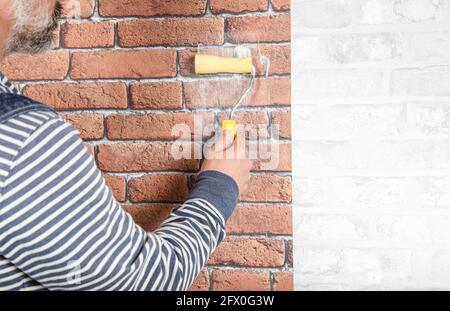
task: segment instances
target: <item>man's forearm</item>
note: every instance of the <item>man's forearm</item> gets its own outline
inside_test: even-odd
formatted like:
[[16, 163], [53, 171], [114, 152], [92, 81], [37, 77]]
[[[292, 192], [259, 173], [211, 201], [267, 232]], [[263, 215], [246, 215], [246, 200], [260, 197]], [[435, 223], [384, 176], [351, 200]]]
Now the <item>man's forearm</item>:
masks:
[[[189, 198], [180, 208], [174, 211], [166, 221], [153, 233], [168, 243], [167, 249], [172, 249], [175, 253], [173, 258], [165, 257], [166, 262], [175, 262], [171, 264], [161, 267], [168, 277], [169, 282], [164, 282], [159, 289], [164, 290], [187, 289], [201, 270], [210, 255], [225, 236], [225, 225], [233, 210], [236, 206], [239, 192], [236, 183], [227, 175], [214, 171], [202, 172], [198, 177], [196, 185]], [[166, 271], [166, 266], [170, 267], [170, 271]]]

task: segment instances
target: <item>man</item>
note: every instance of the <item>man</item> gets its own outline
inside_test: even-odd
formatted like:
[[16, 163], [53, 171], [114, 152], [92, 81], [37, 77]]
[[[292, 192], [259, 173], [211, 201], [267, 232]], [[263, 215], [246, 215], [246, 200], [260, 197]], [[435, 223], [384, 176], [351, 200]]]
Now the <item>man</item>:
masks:
[[[223, 135], [209, 151], [210, 159], [204, 161], [194, 189], [182, 206], [172, 212], [170, 216], [155, 232], [147, 233], [137, 226], [114, 198], [75, 129], [50, 108], [19, 95], [17, 91], [2, 74], [0, 78], [0, 290], [186, 290], [201, 270], [209, 256], [225, 236], [224, 226], [237, 203], [239, 191], [244, 191], [248, 181], [251, 161], [236, 157], [220, 161], [226, 149], [235, 155], [243, 151], [233, 140], [233, 135]], [[61, 5], [55, 0], [0, 0], [0, 59], [14, 52], [39, 52], [51, 46], [52, 35], [61, 11]]]

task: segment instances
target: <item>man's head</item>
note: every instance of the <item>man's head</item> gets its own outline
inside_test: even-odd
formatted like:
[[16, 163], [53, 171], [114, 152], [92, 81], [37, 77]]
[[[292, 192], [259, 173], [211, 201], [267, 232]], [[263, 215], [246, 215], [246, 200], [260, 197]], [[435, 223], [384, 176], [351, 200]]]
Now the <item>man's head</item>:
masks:
[[59, 1], [55, 0], [0, 0], [0, 16], [0, 26], [8, 30], [0, 34], [0, 46], [4, 51], [0, 51], [0, 55], [6, 55], [17, 52], [28, 53], [37, 53], [50, 48], [53, 42], [54, 32], [58, 25], [57, 21], [60, 16], [62, 11], [62, 7]]

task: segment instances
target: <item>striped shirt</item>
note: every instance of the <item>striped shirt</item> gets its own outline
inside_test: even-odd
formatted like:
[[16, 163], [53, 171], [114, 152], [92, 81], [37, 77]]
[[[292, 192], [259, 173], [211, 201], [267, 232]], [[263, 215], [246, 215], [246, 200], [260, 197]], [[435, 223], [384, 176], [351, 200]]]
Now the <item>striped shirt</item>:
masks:
[[19, 94], [18, 90], [14, 87], [10, 81], [0, 72], [0, 93], [8, 93]]
[[[146, 232], [136, 224], [115, 199], [76, 129], [57, 114], [49, 111], [32, 111], [18, 114], [0, 125], [0, 290], [187, 290], [205, 264], [209, 256], [225, 236], [225, 224], [237, 203], [238, 193], [237, 185], [230, 177], [215, 171], [204, 172], [199, 175], [196, 185], [184, 204], [174, 210], [155, 232]], [[3, 83], [0, 89], [10, 88]]]

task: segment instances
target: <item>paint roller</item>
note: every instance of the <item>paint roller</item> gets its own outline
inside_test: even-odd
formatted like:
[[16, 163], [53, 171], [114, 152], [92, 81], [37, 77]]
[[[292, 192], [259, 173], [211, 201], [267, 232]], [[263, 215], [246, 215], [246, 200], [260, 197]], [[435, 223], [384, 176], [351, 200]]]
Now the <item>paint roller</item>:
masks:
[[[237, 109], [247, 97], [253, 87], [256, 75], [256, 69], [253, 64], [253, 60], [251, 56], [251, 50], [246, 47], [236, 47], [234, 50], [234, 57], [226, 57], [204, 54], [196, 54], [195, 59], [195, 70], [196, 74], [219, 74], [223, 73], [234, 74], [250, 74], [251, 76], [249, 84], [237, 102], [236, 102], [227, 119], [222, 122], [222, 129], [232, 131], [233, 135], [237, 135], [237, 122], [233, 117]], [[270, 63], [269, 58], [262, 56], [261, 60], [266, 63], [266, 77], [268, 74]]]

